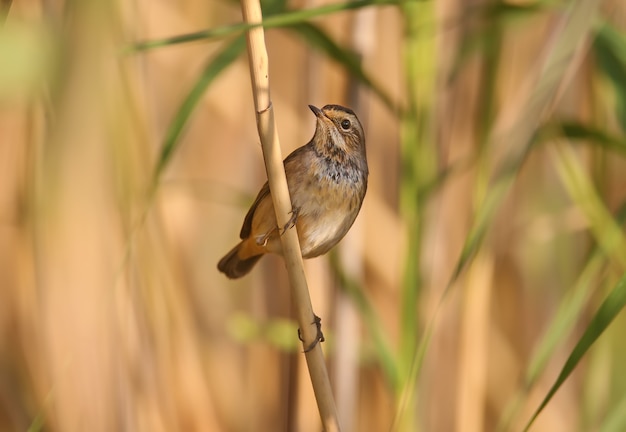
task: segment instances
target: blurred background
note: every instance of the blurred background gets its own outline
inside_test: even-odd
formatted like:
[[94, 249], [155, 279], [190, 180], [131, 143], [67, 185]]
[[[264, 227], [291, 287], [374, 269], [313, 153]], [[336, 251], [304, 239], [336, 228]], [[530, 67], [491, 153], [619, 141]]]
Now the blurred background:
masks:
[[[621, 0], [491, 0], [389, 1], [264, 0], [273, 105], [284, 155], [311, 139], [316, 121], [306, 105], [342, 104], [354, 109], [365, 126], [370, 173], [368, 193], [354, 228], [330, 255], [305, 262], [315, 313], [322, 317], [326, 354], [343, 431], [522, 431], [545, 398], [545, 405], [531, 431], [626, 431], [625, 316], [619, 314], [625, 303], [626, 241], [623, 230], [626, 196], [626, 8]], [[285, 270], [280, 257], [266, 256], [248, 277], [232, 282], [216, 271], [216, 262], [236, 243], [244, 215], [266, 177], [257, 132], [240, 10], [237, 1], [3, 0], [0, 5], [0, 431], [321, 431], [321, 425], [296, 329]]]

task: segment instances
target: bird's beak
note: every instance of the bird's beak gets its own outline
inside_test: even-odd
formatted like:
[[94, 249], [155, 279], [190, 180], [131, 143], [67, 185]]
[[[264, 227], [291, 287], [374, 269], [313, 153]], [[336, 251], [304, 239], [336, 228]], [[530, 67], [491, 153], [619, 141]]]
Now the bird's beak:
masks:
[[318, 108], [312, 105], [308, 105], [311, 110], [315, 115], [316, 117], [320, 118], [324, 118], [325, 116], [323, 112]]

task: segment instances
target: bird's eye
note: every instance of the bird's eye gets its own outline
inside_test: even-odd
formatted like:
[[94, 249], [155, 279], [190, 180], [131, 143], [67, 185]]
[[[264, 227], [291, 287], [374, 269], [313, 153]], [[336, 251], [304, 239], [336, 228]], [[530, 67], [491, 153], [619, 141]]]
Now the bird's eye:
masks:
[[341, 123], [341, 125], [342, 129], [347, 130], [350, 128], [351, 124], [351, 123], [348, 119], [344, 119]]

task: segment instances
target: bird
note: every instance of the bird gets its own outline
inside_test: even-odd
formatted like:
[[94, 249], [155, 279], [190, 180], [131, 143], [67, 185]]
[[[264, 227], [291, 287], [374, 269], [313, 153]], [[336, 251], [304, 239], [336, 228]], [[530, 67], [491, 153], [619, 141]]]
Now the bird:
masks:
[[263, 185], [247, 213], [240, 232], [241, 241], [218, 262], [218, 270], [232, 280], [248, 274], [261, 257], [267, 253], [282, 254], [280, 236], [283, 231], [296, 225], [303, 259], [324, 255], [344, 237], [353, 224], [361, 208], [367, 189], [368, 171], [364, 130], [354, 111], [341, 105], [330, 104], [320, 108], [308, 105], [316, 118], [315, 132], [311, 140], [288, 155], [283, 162], [292, 205], [291, 220], [281, 229], [277, 225], [270, 189], [267, 182]]

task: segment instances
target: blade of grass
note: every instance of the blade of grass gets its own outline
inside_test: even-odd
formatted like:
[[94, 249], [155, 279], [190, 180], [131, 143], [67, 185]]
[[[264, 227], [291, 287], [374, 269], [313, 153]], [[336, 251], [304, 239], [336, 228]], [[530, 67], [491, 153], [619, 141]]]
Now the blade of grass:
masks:
[[524, 428], [524, 432], [528, 430], [562, 385], [571, 374], [582, 358], [626, 305], [626, 273], [610, 293], [591, 320], [585, 331], [565, 363], [559, 375], [547, 394]]
[[202, 73], [180, 106], [168, 128], [161, 149], [157, 164], [154, 171], [152, 188], [155, 188], [163, 171], [171, 159], [180, 142], [180, 137], [192, 114], [196, 106], [201, 99], [208, 86], [214, 81], [217, 76], [231, 64], [244, 52], [246, 46], [244, 37], [240, 36], [229, 44], [213, 58], [208, 62]]
[[[405, 38], [403, 49], [403, 65], [406, 82], [407, 106], [401, 116], [401, 156], [400, 209], [401, 216], [407, 229], [407, 248], [405, 256], [400, 298], [401, 309], [399, 313], [400, 329], [398, 355], [399, 386], [396, 390], [396, 410], [392, 431], [415, 430], [417, 426], [416, 403], [418, 390], [416, 381], [423, 354], [419, 349], [420, 338], [415, 336], [420, 334], [419, 313], [419, 302], [422, 285], [422, 275], [420, 271], [425, 213], [425, 208], [419, 201], [419, 197], [424, 195], [424, 190], [431, 185], [436, 175], [436, 154], [429, 136], [431, 130], [428, 126], [435, 86], [435, 62], [436, 54], [431, 40], [432, 32], [423, 32], [425, 22], [434, 22], [435, 8], [433, 2], [402, 2], [402, 9]], [[423, 334], [421, 340], [428, 339], [427, 335]]]
[[608, 150], [617, 152], [626, 155], [626, 139], [609, 133], [605, 129], [601, 129], [590, 125], [586, 125], [578, 122], [558, 122], [544, 125], [537, 133], [535, 143], [539, 144], [552, 139], [562, 137], [574, 141], [581, 141], [595, 144]]
[[584, 213], [590, 225], [591, 231], [606, 257], [615, 262], [621, 270], [626, 269], [626, 241], [620, 227], [608, 210], [597, 192], [592, 182], [572, 148], [562, 143], [558, 143], [551, 148], [555, 152], [556, 167], [564, 186], [576, 204]]
[[597, 32], [593, 47], [600, 68], [610, 80], [615, 91], [616, 98], [615, 102], [616, 106], [616, 113], [622, 129], [622, 131], [626, 131], [626, 37], [623, 33], [606, 23], [601, 26]]

